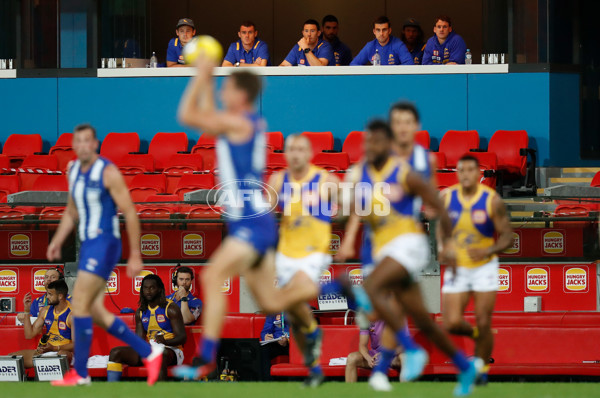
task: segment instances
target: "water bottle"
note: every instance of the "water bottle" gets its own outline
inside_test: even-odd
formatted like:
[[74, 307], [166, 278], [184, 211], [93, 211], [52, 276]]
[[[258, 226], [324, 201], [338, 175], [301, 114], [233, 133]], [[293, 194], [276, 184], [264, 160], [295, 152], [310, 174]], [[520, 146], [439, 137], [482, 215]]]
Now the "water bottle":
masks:
[[377, 49], [376, 52], [373, 58], [373, 66], [380, 66], [381, 64], [381, 58], [379, 53]]
[[472, 64], [472, 54], [470, 49], [468, 49], [466, 50], [465, 59], [465, 64]]
[[153, 52], [150, 61], [150, 67], [153, 68], [157, 68], [158, 66], [157, 58], [155, 54], [155, 52]]

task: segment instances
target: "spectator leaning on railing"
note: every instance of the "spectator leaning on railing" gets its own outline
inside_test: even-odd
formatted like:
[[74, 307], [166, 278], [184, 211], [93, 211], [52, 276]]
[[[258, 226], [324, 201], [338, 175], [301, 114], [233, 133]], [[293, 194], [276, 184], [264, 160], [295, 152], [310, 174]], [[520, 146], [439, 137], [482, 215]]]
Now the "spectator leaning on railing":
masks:
[[329, 43], [319, 38], [321, 33], [319, 23], [313, 19], [309, 19], [304, 23], [302, 33], [303, 36], [291, 50], [280, 66], [322, 66], [335, 65], [335, 61], [333, 58], [333, 53]]
[[271, 66], [268, 47], [266, 43], [258, 38], [258, 31], [255, 24], [250, 21], [246, 21], [241, 24], [238, 34], [239, 39], [235, 42], [231, 43], [223, 61], [221, 66], [227, 67], [236, 66], [240, 67], [247, 66]]
[[381, 16], [374, 21], [373, 26], [373, 32], [375, 39], [367, 43], [355, 58], [352, 60], [351, 65], [364, 65], [373, 64], [374, 57], [377, 51], [380, 57], [380, 65], [414, 65], [413, 58], [403, 42], [395, 36], [391, 36], [392, 30], [390, 20], [385, 16]]
[[352, 60], [352, 55], [351, 51], [347, 45], [340, 41], [338, 36], [339, 28], [338, 18], [333, 15], [327, 15], [323, 18], [322, 25], [322, 38], [330, 44], [332, 48], [334, 60], [335, 61], [334, 65], [337, 66], [349, 65]]
[[196, 34], [196, 29], [193, 20], [186, 18], [181, 18], [176, 25], [176, 33], [177, 37], [170, 40], [168, 45], [166, 61], [167, 67], [179, 67], [186, 66], [182, 54], [183, 48]]

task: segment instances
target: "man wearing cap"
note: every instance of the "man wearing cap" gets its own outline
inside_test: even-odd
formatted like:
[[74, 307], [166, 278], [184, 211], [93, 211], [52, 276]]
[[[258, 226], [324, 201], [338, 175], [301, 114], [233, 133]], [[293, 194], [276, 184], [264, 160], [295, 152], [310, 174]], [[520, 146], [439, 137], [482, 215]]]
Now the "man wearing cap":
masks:
[[409, 18], [404, 23], [401, 38], [407, 49], [411, 54], [415, 65], [421, 65], [425, 47], [424, 38], [424, 34], [418, 21], [413, 18]]
[[250, 21], [244, 21], [241, 25], [238, 35], [239, 39], [230, 45], [221, 66], [234, 66], [238, 67], [251, 66], [270, 66], [270, 58], [267, 44], [264, 41], [257, 39], [258, 32], [254, 23]]
[[347, 45], [340, 41], [338, 36], [339, 26], [338, 18], [333, 15], [326, 15], [322, 21], [322, 38], [331, 45], [335, 62], [335, 66], [349, 65], [352, 60], [352, 55], [351, 51]]
[[168, 67], [179, 67], [186, 66], [182, 53], [183, 47], [195, 36], [196, 32], [194, 22], [188, 18], [181, 18], [176, 25], [176, 38], [171, 39], [168, 45], [166, 61]]
[[333, 53], [329, 43], [320, 38], [321, 32], [319, 22], [313, 19], [309, 19], [303, 23], [302, 37], [290, 51], [280, 66], [329, 66], [334, 65]]
[[373, 26], [373, 33], [376, 38], [372, 41], [368, 42], [359, 53], [352, 61], [350, 65], [364, 65], [373, 64], [375, 54], [378, 53], [380, 57], [380, 65], [414, 65], [413, 58], [402, 41], [398, 37], [391, 36], [392, 30], [390, 21], [387, 17], [381, 16], [374, 21]]
[[462, 37], [456, 34], [453, 30], [450, 16], [440, 16], [435, 19], [433, 30], [435, 34], [427, 42], [423, 56], [423, 65], [446, 65], [465, 64], [466, 45]]

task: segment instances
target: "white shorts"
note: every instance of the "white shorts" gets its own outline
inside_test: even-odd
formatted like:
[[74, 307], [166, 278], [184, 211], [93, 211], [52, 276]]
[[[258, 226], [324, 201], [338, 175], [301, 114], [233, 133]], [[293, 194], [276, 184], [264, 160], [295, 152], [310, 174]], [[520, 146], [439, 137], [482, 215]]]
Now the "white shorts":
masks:
[[375, 263], [379, 264], [385, 257], [389, 257], [401, 264], [409, 273], [414, 280], [419, 280], [421, 271], [430, 263], [430, 249], [429, 242], [426, 235], [414, 233], [400, 235], [385, 245], [374, 255]]
[[499, 287], [498, 271], [499, 265], [498, 258], [496, 257], [489, 262], [481, 266], [474, 268], [470, 268], [458, 266], [456, 269], [456, 274], [455, 276], [450, 268], [446, 269], [444, 275], [444, 281], [442, 289], [442, 293], [484, 292], [490, 292], [497, 291]]
[[167, 349], [168, 349], [172, 350], [175, 354], [177, 359], [177, 366], [179, 366], [183, 364], [184, 358], [184, 354], [182, 350], [176, 347], [169, 346], [165, 346], [164, 344], [157, 343], [153, 340], [150, 340], [151, 347], [152, 346], [161, 346]]
[[292, 258], [277, 252], [275, 259], [277, 277], [279, 286], [283, 287], [300, 271], [305, 272], [315, 284], [319, 284], [320, 278], [323, 270], [327, 268], [331, 264], [332, 260], [331, 255], [323, 253], [313, 253], [307, 256], [300, 258]]

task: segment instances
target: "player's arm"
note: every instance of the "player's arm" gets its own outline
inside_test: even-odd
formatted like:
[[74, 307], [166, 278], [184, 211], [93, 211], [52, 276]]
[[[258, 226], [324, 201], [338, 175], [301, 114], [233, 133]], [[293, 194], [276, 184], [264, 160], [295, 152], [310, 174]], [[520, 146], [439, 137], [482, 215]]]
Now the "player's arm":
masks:
[[129, 245], [129, 255], [127, 267], [127, 274], [132, 278], [138, 275], [142, 268], [142, 263], [140, 247], [140, 225], [136, 210], [124, 180], [118, 169], [114, 165], [110, 165], [105, 168], [103, 177], [105, 186], [108, 190], [115, 203], [122, 212], [124, 216]]
[[185, 344], [187, 337], [185, 329], [184, 323], [181, 312], [178, 306], [174, 304], [168, 306], [167, 315], [171, 323], [172, 328], [174, 337], [170, 339], [166, 340], [164, 344], [168, 346], [177, 346]]
[[39, 315], [35, 321], [32, 326], [29, 316], [25, 318], [23, 322], [24, 326], [24, 335], [26, 339], [32, 339], [41, 334], [43, 329], [44, 324], [44, 320], [48, 311], [48, 307], [46, 307], [41, 311], [40, 311]]
[[279, 171], [274, 173], [269, 177], [268, 184], [274, 191], [272, 195], [269, 195], [269, 199], [271, 206], [277, 205], [278, 201], [278, 196], [276, 193], [280, 192], [283, 182], [283, 171]]
[[308, 62], [310, 66], [326, 66], [329, 64], [329, 60], [326, 58], [319, 58], [311, 51], [306, 54], [305, 55]]
[[422, 198], [424, 204], [430, 207], [437, 215], [437, 219], [439, 220], [440, 236], [439, 244], [441, 244], [442, 252], [439, 259], [449, 265], [454, 265], [455, 259], [454, 246], [452, 240], [452, 224], [447, 212], [440, 198], [437, 190], [430, 185], [428, 181], [423, 180], [420, 175], [413, 171], [407, 173], [404, 183], [410, 192]]
[[73, 229], [78, 218], [77, 210], [72, 197], [69, 194], [67, 205], [57, 229], [47, 249], [47, 259], [51, 262], [61, 259], [61, 248], [65, 240]]
[[363, 333], [361, 332], [359, 336], [359, 347], [358, 351], [369, 364], [372, 364], [373, 359], [369, 353], [368, 345], [369, 341], [369, 337], [370, 338], [368, 333]]
[[189, 303], [186, 301], [181, 301], [181, 307], [180, 309], [184, 324], [188, 324], [194, 322], [196, 319], [192, 313], [189, 307]]
[[141, 312], [139, 308], [138, 309], [135, 313], [135, 332], [137, 336], [144, 340], [147, 340], [146, 331], [144, 328], [141, 318], [140, 313]]
[[212, 62], [201, 56], [198, 59], [197, 75], [189, 82], [180, 102], [178, 110], [178, 118], [181, 123], [190, 127], [202, 130], [204, 133], [215, 136], [224, 133], [235, 135], [248, 135], [252, 130], [252, 123], [245, 118], [239, 115], [217, 110], [214, 95], [214, 84], [212, 76], [213, 66]]

